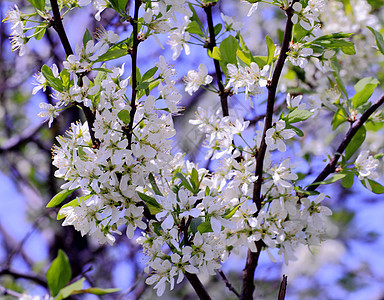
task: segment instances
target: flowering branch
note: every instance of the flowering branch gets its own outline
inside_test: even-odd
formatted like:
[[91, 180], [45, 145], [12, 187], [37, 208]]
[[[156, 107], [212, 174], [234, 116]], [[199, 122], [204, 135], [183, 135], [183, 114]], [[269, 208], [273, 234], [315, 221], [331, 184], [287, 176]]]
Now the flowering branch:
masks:
[[137, 52], [139, 43], [138, 36], [138, 19], [139, 9], [141, 4], [141, 0], [135, 0], [134, 15], [130, 22], [133, 28], [132, 39], [133, 40], [132, 45], [132, 49], [130, 53], [131, 54], [132, 62], [131, 74], [132, 84], [131, 106], [130, 117], [130, 121], [128, 127], [125, 131], [128, 139], [128, 149], [132, 149], [131, 148], [133, 129], [134, 118], [136, 111], [137, 78], [136, 74], [137, 62]]
[[349, 130], [337, 149], [335, 154], [331, 160], [317, 177], [313, 182], [307, 189], [308, 191], [312, 191], [316, 190], [319, 185], [315, 183], [325, 180], [329, 174], [335, 172], [337, 163], [342, 154], [353, 138], [357, 132], [374, 112], [384, 103], [384, 94], [380, 99], [373, 104], [370, 108], [365, 111], [357, 121], [353, 123]]
[[[225, 89], [222, 83], [222, 73], [219, 61], [215, 59], [214, 58], [214, 62], [217, 80], [219, 91], [219, 93], [221, 104], [223, 115], [225, 117], [229, 115], [228, 106], [228, 100], [227, 100], [229, 93]], [[208, 27], [209, 33], [209, 41], [207, 46], [210, 51], [213, 51], [213, 49], [216, 45], [216, 42], [213, 22], [212, 13], [212, 6], [216, 4], [215, 3], [211, 3], [204, 6], [204, 10], [207, 16]]]
[[205, 288], [199, 279], [196, 274], [192, 274], [187, 272], [185, 272], [185, 275], [197, 294], [201, 300], [210, 300], [211, 298], [207, 292]]
[[[58, 34], [61, 42], [64, 48], [66, 55], [68, 56], [74, 54], [71, 47], [62, 22], [57, 0], [50, 0], [51, 5], [54, 18], [51, 22], [53, 27]], [[86, 107], [83, 103], [77, 103], [82, 109], [86, 118], [88, 125], [89, 131], [93, 145], [96, 147], [100, 144], [98, 140], [94, 135], [93, 126], [95, 119], [94, 115], [90, 108]]]
[[[291, 40], [293, 25], [292, 20], [293, 10], [290, 6], [286, 11], [287, 17], [286, 26], [283, 40], [279, 57], [271, 80], [267, 85], [268, 91], [268, 95], [264, 129], [260, 146], [257, 153], [256, 160], [256, 168], [255, 175], [257, 176], [257, 180], [254, 185], [253, 194], [253, 201], [257, 207], [257, 214], [262, 208], [261, 188], [263, 181], [263, 167], [264, 159], [267, 147], [266, 141], [265, 139], [267, 130], [272, 127], [272, 120], [274, 108], [275, 97], [278, 83], [287, 55], [289, 48], [289, 43]], [[256, 242], [257, 252], [248, 251], [246, 265], [243, 271], [243, 285], [240, 299], [252, 299], [253, 292], [255, 287], [254, 282], [254, 275], [256, 267], [258, 263], [260, 252], [264, 244], [261, 239]]]

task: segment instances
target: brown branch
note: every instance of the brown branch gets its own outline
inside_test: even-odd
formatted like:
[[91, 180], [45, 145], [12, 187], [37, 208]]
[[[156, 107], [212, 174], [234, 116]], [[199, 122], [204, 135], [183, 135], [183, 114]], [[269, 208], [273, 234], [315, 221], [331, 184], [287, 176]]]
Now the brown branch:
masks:
[[136, 70], [137, 68], [137, 58], [139, 41], [138, 36], [138, 27], [139, 9], [141, 4], [141, 0], [135, 0], [134, 15], [130, 22], [133, 28], [132, 37], [132, 49], [130, 52], [132, 60], [132, 69], [131, 73], [132, 85], [131, 106], [130, 117], [130, 121], [128, 125], [128, 128], [124, 129], [126, 135], [128, 140], [128, 149], [131, 149], [132, 138], [133, 132], [134, 117], [136, 112], [137, 78]]
[[42, 278], [37, 275], [33, 274], [22, 273], [17, 271], [15, 271], [9, 268], [4, 268], [0, 269], [0, 276], [7, 275], [9, 275], [15, 278], [16, 279], [21, 278], [25, 279], [30, 280], [46, 288], [48, 287], [47, 282]]
[[337, 163], [342, 154], [353, 138], [357, 132], [374, 112], [384, 103], [384, 94], [380, 99], [373, 104], [369, 109], [364, 112], [358, 120], [353, 123], [346, 135], [336, 150], [335, 154], [331, 160], [317, 177], [313, 182], [307, 189], [307, 191], [312, 191], [316, 190], [319, 185], [314, 183], [322, 181], [326, 179], [329, 174], [335, 172]]
[[211, 300], [211, 298], [207, 292], [205, 288], [201, 282], [196, 274], [192, 274], [187, 272], [185, 272], [185, 275], [197, 294], [200, 299], [201, 300]]
[[[221, 104], [223, 115], [224, 117], [229, 115], [228, 104], [228, 100], [227, 100], [229, 93], [230, 92], [226, 91], [222, 83], [222, 73], [219, 61], [215, 59], [214, 58], [214, 63], [216, 74], [219, 91], [219, 93]], [[204, 10], [207, 16], [208, 27], [209, 33], [209, 41], [207, 46], [210, 51], [213, 51], [213, 49], [216, 45], [216, 41], [215, 37], [213, 21], [212, 14], [212, 6], [216, 4], [215, 3], [211, 3], [205, 6], [204, 5]]]
[[284, 300], [285, 298], [287, 283], [287, 277], [288, 276], [284, 275], [283, 276], [282, 282], [281, 282], [279, 291], [278, 300]]
[[[293, 10], [290, 6], [286, 11], [287, 19], [283, 40], [279, 57], [275, 67], [271, 81], [267, 84], [268, 91], [268, 95], [266, 113], [264, 128], [260, 146], [257, 152], [256, 161], [256, 168], [255, 175], [257, 176], [257, 180], [254, 185], [253, 194], [253, 201], [256, 205], [259, 212], [262, 206], [261, 189], [263, 181], [263, 167], [264, 159], [267, 147], [265, 140], [267, 130], [272, 127], [272, 120], [274, 109], [275, 98], [279, 79], [287, 57], [287, 53], [289, 50], [289, 44], [291, 40], [293, 25], [291, 19], [293, 14]], [[255, 270], [257, 266], [260, 252], [264, 244], [262, 240], [256, 242], [257, 251], [256, 253], [248, 251], [247, 259], [245, 268], [243, 270], [243, 285], [240, 299], [245, 300], [251, 299], [255, 288], [254, 279]], [[293, 3], [297, 1], [294, 0]]]
[[[57, 0], [50, 0], [52, 10], [54, 17], [51, 22], [53, 27], [58, 34], [61, 42], [64, 48], [66, 55], [68, 56], [74, 54], [71, 47], [63, 25], [61, 18], [60, 11], [58, 5]], [[83, 111], [88, 124], [89, 131], [93, 145], [96, 147], [101, 143], [95, 138], [93, 130], [93, 125], [95, 120], [95, 116], [91, 109], [87, 107], [82, 103], [76, 104], [81, 107]]]
[[36, 134], [43, 128], [45, 124], [41, 124], [38, 126], [25, 130], [21, 135], [12, 137], [11, 138], [4, 142], [2, 146], [0, 146], [0, 153], [12, 151], [19, 150], [21, 146], [22, 146], [29, 142], [33, 141]]
[[222, 278], [226, 285], [228, 289], [234, 293], [239, 299], [240, 297], [240, 295], [232, 285], [229, 281], [226, 276], [222, 270], [217, 271]]

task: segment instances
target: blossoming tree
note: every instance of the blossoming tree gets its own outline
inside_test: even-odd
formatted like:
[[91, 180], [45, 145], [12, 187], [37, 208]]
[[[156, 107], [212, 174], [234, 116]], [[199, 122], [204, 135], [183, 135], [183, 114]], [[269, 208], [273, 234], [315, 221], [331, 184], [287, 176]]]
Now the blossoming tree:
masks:
[[[319, 245], [326, 237], [327, 218], [333, 212], [321, 203], [327, 196], [317, 190], [322, 186], [340, 181], [344, 188], [349, 188], [358, 180], [373, 193], [384, 193], [384, 187], [377, 182], [380, 153], [363, 145], [367, 136], [382, 127], [380, 107], [384, 101], [384, 96], [372, 96], [379, 83], [378, 79], [345, 69], [352, 68], [358, 40], [354, 40], [355, 29], [344, 19], [345, 29], [334, 28], [333, 15], [327, 13], [330, 6], [340, 2], [320, 0], [245, 1], [237, 4], [246, 7], [248, 16], [254, 14], [260, 2], [269, 9], [275, 8], [285, 21], [284, 29], [274, 30], [263, 36], [263, 45], [252, 46], [252, 31], [233, 18], [222, 14], [218, 19], [220, 1], [148, 0], [87, 0], [59, 1], [29, 0], [34, 10], [28, 14], [21, 12], [16, 4], [4, 20], [12, 24], [11, 48], [22, 56], [28, 51], [27, 44], [30, 39], [40, 40], [49, 29], [54, 28], [66, 53], [66, 59], [58, 65], [43, 65], [36, 77], [37, 85], [33, 90], [33, 94], [51, 87], [55, 99], [54, 103], [41, 103], [39, 116], [45, 118], [49, 127], [60, 114], [74, 106], [81, 108], [85, 120], [72, 123], [66, 134], [57, 136], [57, 142], [53, 149], [53, 165], [57, 168], [55, 176], [64, 180], [59, 193], [48, 203], [47, 207], [61, 206], [56, 218], [64, 220], [62, 226], [71, 225], [83, 235], [89, 235], [100, 243], [112, 245], [122, 229], [141, 246], [145, 259], [146, 284], [153, 286], [159, 296], [186, 278], [201, 299], [212, 299], [198, 276], [212, 276], [220, 271], [229, 289], [240, 299], [253, 299], [255, 272], [261, 251], [266, 251], [273, 262], [279, 255], [287, 264], [296, 258], [297, 247]], [[184, 50], [186, 57], [196, 50], [204, 58], [195, 63], [194, 69], [184, 72], [185, 92], [191, 96], [204, 87], [221, 108], [200, 107], [189, 123], [204, 135], [205, 160], [211, 162], [205, 169], [172, 146], [172, 139], [176, 133], [173, 118], [183, 114], [180, 104], [184, 95], [179, 88], [177, 74], [184, 71], [178, 60]], [[94, 35], [86, 28], [80, 28], [83, 38], [74, 51], [61, 20], [92, 3], [96, 12], [95, 19], [101, 22], [105, 8], [114, 10], [126, 30], [121, 34], [99, 27]], [[247, 253], [243, 269], [241, 290], [237, 291], [227, 280], [221, 270], [222, 264], [245, 249]], [[322, 126], [333, 133], [333, 143], [337, 145], [320, 168], [314, 163], [317, 149], [308, 149], [308, 143], [322, 138]], [[159, 55], [148, 70], [140, 66], [141, 49], [154, 46], [154, 40], [162, 50], [164, 34], [173, 53], [170, 57]], [[363, 28], [366, 39], [376, 50], [378, 60], [384, 53], [384, 40], [374, 19], [369, 26]], [[80, 286], [65, 287], [68, 280], [61, 286], [50, 287], [51, 296], [60, 299], [82, 291]], [[232, 102], [236, 96], [247, 110], [240, 112]], [[286, 280], [284, 276], [277, 298], [284, 299]], [[75, 199], [61, 205], [73, 193]], [[353, 6], [353, 1], [345, 1], [344, 6]], [[66, 262], [61, 253], [56, 260]], [[113, 61], [125, 62], [114, 66]]]

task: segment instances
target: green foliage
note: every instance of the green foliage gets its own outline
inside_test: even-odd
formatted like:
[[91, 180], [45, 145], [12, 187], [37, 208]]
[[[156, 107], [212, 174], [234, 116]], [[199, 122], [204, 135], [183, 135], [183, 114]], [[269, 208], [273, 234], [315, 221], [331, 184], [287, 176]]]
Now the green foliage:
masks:
[[341, 174], [345, 174], [346, 176], [341, 179], [341, 183], [344, 188], [351, 188], [353, 184], [355, 175], [353, 172], [349, 171], [342, 171]]
[[371, 77], [367, 77], [362, 79], [354, 86], [356, 93], [352, 98], [352, 103], [354, 108], [357, 108], [367, 102], [371, 96], [374, 90], [380, 82], [376, 79]]
[[28, 0], [29, 3], [35, 8], [41, 11], [45, 10], [45, 0]]
[[384, 55], [384, 40], [382, 34], [371, 27], [369, 26], [366, 27], [374, 34], [376, 41], [377, 46], [379, 51]]
[[41, 71], [47, 82], [47, 86], [48, 85], [60, 92], [64, 91], [63, 90], [63, 86], [62, 81], [54, 76], [52, 71], [47, 65], [43, 65]]
[[48, 208], [54, 207], [58, 205], [64, 201], [68, 196], [72, 194], [75, 190], [66, 189], [61, 191], [52, 198], [46, 206]]
[[285, 119], [286, 123], [290, 124], [295, 123], [306, 120], [307, 119], [311, 116], [313, 115], [313, 113], [309, 111], [305, 110], [295, 109], [289, 113], [284, 119]]
[[151, 184], [152, 188], [156, 195], [158, 195], [163, 196], [163, 195], [160, 190], [158, 186], [152, 173], [150, 173], [149, 176], [149, 180]]
[[206, 222], [203, 222], [199, 225], [197, 226], [197, 230], [201, 233], [213, 232], [211, 225], [212, 224], [208, 221], [204, 221]]
[[320, 47], [324, 49], [330, 49], [337, 50], [339, 49], [344, 53], [348, 55], [352, 55], [356, 54], [355, 48], [353, 42], [347, 41], [343, 39], [350, 37], [352, 35], [349, 33], [333, 33], [335, 34], [330, 34], [319, 37], [308, 43], [311, 47], [312, 48]]
[[[373, 180], [369, 179], [364, 179], [366, 180], [361, 180], [361, 183], [369, 190], [376, 194], [383, 194], [384, 192], [384, 186], [383, 186], [379, 183]], [[368, 185], [367, 183], [368, 181]]]
[[131, 120], [130, 113], [128, 110], [121, 110], [117, 115], [120, 120], [124, 122], [124, 123], [128, 125], [129, 124]]
[[347, 175], [342, 173], [341, 173], [333, 175], [331, 178], [330, 178], [326, 180], [322, 181], [316, 182], [308, 186], [317, 185], [324, 185], [331, 184], [345, 177]]
[[83, 36], [83, 44], [84, 48], [85, 48], [88, 41], [93, 40], [93, 38], [91, 34], [87, 28]]
[[152, 197], [145, 194], [141, 192], [137, 192], [139, 196], [146, 204], [151, 214], [154, 215], [160, 212], [161, 212], [161, 205]]
[[362, 126], [356, 133], [347, 147], [345, 151], [345, 159], [348, 160], [359, 148], [364, 141], [366, 136], [366, 130], [365, 126]]
[[47, 281], [50, 292], [52, 296], [56, 296], [63, 287], [65, 287], [72, 277], [72, 273], [68, 258], [66, 254], [61, 250], [59, 250], [58, 255], [53, 261], [50, 266], [46, 274]]
[[266, 38], [265, 38], [268, 49], [268, 55], [267, 64], [269, 64], [273, 61], [274, 57], [275, 49], [275, 45], [271, 38], [267, 35]]

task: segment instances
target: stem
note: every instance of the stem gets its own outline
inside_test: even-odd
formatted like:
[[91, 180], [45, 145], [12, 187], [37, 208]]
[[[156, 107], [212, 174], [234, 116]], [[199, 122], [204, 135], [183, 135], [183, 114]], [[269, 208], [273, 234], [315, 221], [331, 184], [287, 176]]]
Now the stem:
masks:
[[201, 300], [211, 300], [211, 298], [207, 292], [205, 288], [199, 279], [196, 274], [192, 274], [187, 272], [185, 272], [185, 275], [197, 294], [200, 299]]
[[226, 276], [222, 270], [217, 271], [222, 278], [229, 290], [233, 292], [239, 299], [240, 297], [240, 295], [232, 285], [229, 281]]
[[283, 275], [283, 277], [282, 281], [280, 285], [279, 291], [278, 300], [284, 300], [285, 298], [287, 283], [287, 276], [285, 275]]
[[[267, 130], [272, 127], [272, 121], [276, 92], [279, 80], [289, 49], [289, 44], [291, 40], [293, 24], [291, 20], [293, 14], [293, 10], [291, 7], [286, 10], [287, 18], [285, 31], [280, 53], [271, 81], [268, 84], [268, 95], [265, 122], [260, 148], [258, 150], [256, 158], [256, 168], [255, 175], [257, 176], [257, 180], [254, 185], [253, 194], [253, 201], [256, 205], [259, 212], [262, 206], [261, 188], [263, 181], [263, 167], [264, 159], [267, 147], [265, 140]], [[264, 245], [263, 240], [256, 241], [257, 252], [252, 252], [248, 249], [247, 259], [245, 267], [243, 270], [243, 285], [240, 299], [244, 300], [253, 299], [253, 293], [255, 288], [254, 281], [254, 276], [261, 250]]]
[[[359, 130], [368, 119], [384, 102], [384, 94], [380, 99], [373, 104], [369, 109], [365, 111], [363, 115], [352, 125], [344, 138], [337, 149], [335, 154], [331, 160], [317, 177], [312, 184], [318, 182], [325, 180], [328, 175], [335, 172], [337, 163], [342, 154], [345, 150], [358, 130]], [[320, 186], [317, 184], [308, 187], [306, 191], [313, 191], [315, 190]]]
[[134, 118], [136, 110], [137, 78], [136, 74], [137, 62], [137, 53], [139, 43], [138, 36], [138, 23], [137, 25], [138, 19], [139, 9], [141, 4], [141, 0], [135, 0], [134, 15], [133, 19], [131, 20], [131, 24], [133, 28], [132, 37], [133, 35], [132, 44], [132, 50], [131, 54], [132, 62], [132, 70], [131, 74], [132, 82], [131, 108], [130, 115], [130, 121], [127, 128], [124, 129], [128, 140], [128, 149], [132, 149], [131, 148], [133, 129]]
[[[225, 117], [229, 115], [228, 104], [228, 100], [227, 100], [229, 93], [230, 92], [226, 91], [222, 83], [222, 73], [219, 61], [215, 59], [214, 60], [214, 64], [216, 73], [217, 81], [219, 89], [219, 93], [221, 104], [223, 115]], [[213, 49], [216, 45], [216, 41], [215, 37], [213, 21], [212, 14], [212, 6], [215, 4], [209, 4], [205, 6], [204, 5], [204, 10], [207, 16], [208, 27], [209, 33], [209, 38], [208, 49], [213, 52]]]
[[[52, 24], [53, 27], [56, 31], [64, 48], [64, 49], [67, 56], [74, 54], [71, 47], [62, 22], [60, 12], [58, 5], [57, 0], [50, 0], [51, 5], [54, 18], [53, 17]], [[93, 128], [92, 130], [95, 119], [95, 116], [91, 109], [87, 107], [82, 103], [77, 104], [82, 108], [83, 111], [88, 124], [88, 127], [91, 138], [93, 144], [96, 148], [99, 146], [100, 142], [95, 138]]]

